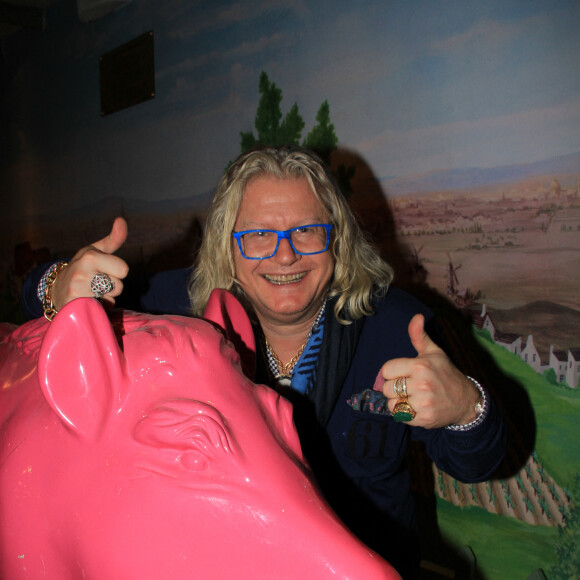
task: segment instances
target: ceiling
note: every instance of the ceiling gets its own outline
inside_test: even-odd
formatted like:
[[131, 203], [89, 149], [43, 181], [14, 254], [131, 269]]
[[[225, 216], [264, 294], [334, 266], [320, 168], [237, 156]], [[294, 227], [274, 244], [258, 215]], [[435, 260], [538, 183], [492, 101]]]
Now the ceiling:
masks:
[[[26, 28], [41, 31], [45, 28], [45, 14], [48, 8], [62, 0], [0, 0], [0, 41], [20, 30]], [[133, 0], [65, 0], [75, 6], [80, 21], [85, 23], [94, 21], [129, 4]]]
[[43, 30], [45, 25], [45, 13], [47, 8], [59, 0], [0, 0], [0, 40], [3, 40], [15, 32], [23, 28], [27, 28], [39, 30]]

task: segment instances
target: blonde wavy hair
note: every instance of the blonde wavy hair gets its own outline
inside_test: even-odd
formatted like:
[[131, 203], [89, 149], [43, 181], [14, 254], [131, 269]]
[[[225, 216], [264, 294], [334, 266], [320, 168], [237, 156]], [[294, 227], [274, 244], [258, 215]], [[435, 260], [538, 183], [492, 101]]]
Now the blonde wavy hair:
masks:
[[254, 177], [269, 176], [278, 179], [306, 179], [316, 197], [326, 211], [333, 226], [332, 250], [335, 263], [328, 294], [329, 298], [337, 296], [334, 312], [339, 322], [346, 323], [373, 313], [372, 303], [374, 296], [385, 294], [393, 277], [393, 270], [380, 256], [377, 250], [367, 242], [343, 196], [323, 163], [314, 153], [298, 147], [283, 146], [256, 149], [241, 155], [229, 167], [219, 183], [208, 213], [203, 240], [189, 285], [189, 292], [193, 314], [202, 315], [212, 290], [216, 288], [222, 288], [230, 291], [247, 305], [247, 298], [235, 278], [233, 239], [232, 234], [246, 186]]

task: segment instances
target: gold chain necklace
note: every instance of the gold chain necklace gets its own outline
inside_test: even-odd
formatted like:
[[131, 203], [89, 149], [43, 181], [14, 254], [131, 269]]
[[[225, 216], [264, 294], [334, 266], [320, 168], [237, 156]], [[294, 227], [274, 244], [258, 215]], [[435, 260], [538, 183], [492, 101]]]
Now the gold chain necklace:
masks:
[[281, 377], [288, 377], [290, 372], [302, 354], [307, 344], [309, 336], [307, 339], [301, 346], [296, 353], [287, 364], [283, 364], [275, 352], [270, 345], [267, 339], [264, 334], [264, 338], [266, 347], [272, 356], [278, 368]]

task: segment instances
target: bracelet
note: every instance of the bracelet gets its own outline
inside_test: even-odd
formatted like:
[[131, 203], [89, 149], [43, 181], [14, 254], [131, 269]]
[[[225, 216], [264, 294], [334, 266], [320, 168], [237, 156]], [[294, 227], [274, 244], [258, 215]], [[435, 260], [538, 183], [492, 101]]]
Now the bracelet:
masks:
[[54, 271], [58, 265], [58, 262], [55, 262], [45, 271], [41, 278], [37, 288], [37, 296], [41, 304], [46, 294], [47, 283], [47, 279], [50, 273]]
[[69, 265], [68, 262], [59, 262], [53, 270], [52, 268], [46, 279], [46, 291], [42, 303], [45, 318], [50, 322], [58, 312], [53, 303], [51, 295], [52, 287], [56, 281], [58, 275], [62, 269]]
[[467, 377], [478, 390], [480, 393], [480, 398], [475, 406], [476, 418], [472, 421], [466, 424], [460, 425], [449, 425], [444, 428], [446, 429], [456, 431], [467, 431], [479, 425], [485, 418], [489, 407], [487, 393], [480, 383], [468, 375]]

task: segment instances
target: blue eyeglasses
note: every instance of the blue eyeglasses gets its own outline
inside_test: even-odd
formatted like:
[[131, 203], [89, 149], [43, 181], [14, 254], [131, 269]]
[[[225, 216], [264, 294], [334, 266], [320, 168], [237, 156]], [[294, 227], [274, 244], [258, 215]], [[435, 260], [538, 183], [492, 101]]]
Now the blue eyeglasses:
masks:
[[326, 252], [329, 246], [330, 234], [333, 227], [331, 224], [311, 224], [293, 228], [285, 231], [263, 229], [235, 232], [231, 233], [237, 241], [242, 256], [247, 259], [258, 260], [271, 258], [276, 254], [281, 239], [287, 239], [295, 253], [301, 255], [311, 255]]

